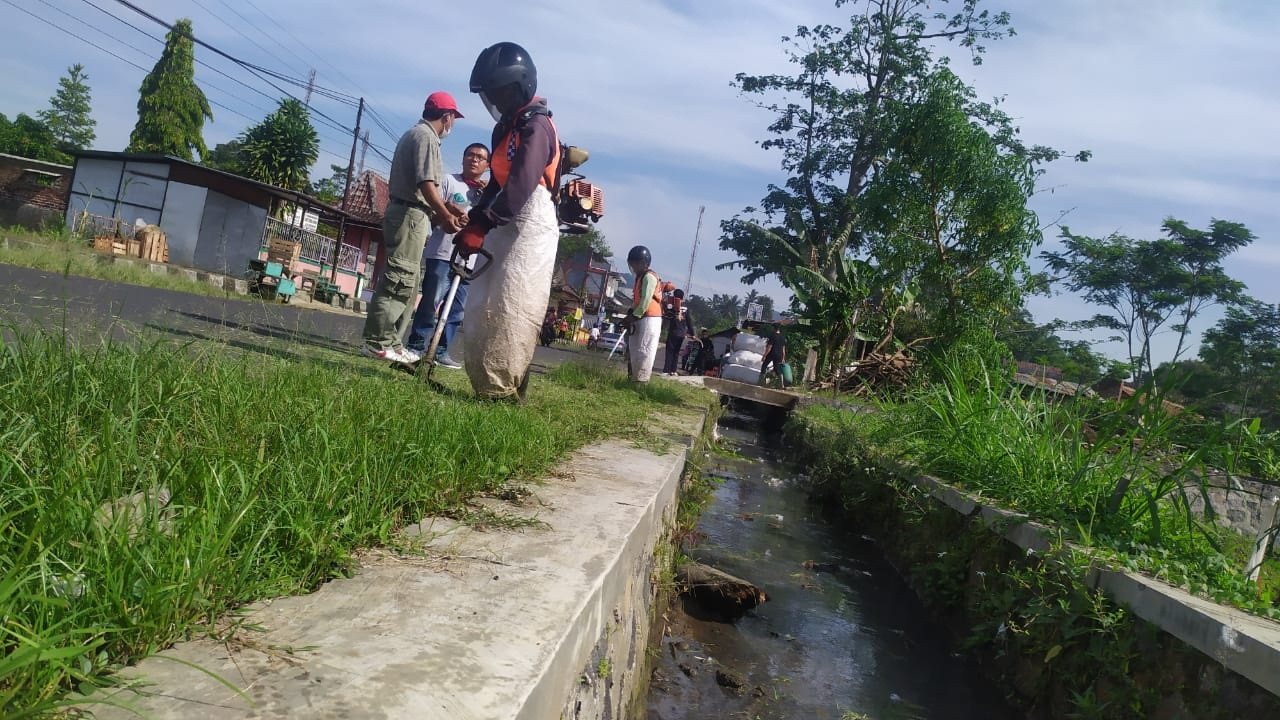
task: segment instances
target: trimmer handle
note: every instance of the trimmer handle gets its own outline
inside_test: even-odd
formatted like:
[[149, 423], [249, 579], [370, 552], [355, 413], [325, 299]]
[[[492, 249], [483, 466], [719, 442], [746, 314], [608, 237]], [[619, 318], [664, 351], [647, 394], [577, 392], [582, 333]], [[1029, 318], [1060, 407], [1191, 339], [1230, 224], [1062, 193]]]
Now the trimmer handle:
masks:
[[470, 281], [487, 271], [494, 259], [492, 253], [483, 247], [477, 248], [476, 253], [486, 258], [483, 263], [478, 263], [476, 268], [467, 268], [467, 262], [468, 258], [461, 255], [459, 248], [455, 247], [449, 262], [452, 273], [465, 280]]

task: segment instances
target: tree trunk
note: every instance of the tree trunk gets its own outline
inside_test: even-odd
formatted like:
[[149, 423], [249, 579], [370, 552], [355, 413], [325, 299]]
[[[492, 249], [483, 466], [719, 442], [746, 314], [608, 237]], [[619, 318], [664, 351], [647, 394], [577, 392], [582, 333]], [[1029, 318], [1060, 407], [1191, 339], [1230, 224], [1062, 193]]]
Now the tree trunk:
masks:
[[746, 581], [706, 565], [694, 562], [681, 565], [676, 572], [683, 593], [691, 597], [708, 610], [713, 611], [728, 619], [734, 619], [767, 600], [766, 594], [758, 587]]

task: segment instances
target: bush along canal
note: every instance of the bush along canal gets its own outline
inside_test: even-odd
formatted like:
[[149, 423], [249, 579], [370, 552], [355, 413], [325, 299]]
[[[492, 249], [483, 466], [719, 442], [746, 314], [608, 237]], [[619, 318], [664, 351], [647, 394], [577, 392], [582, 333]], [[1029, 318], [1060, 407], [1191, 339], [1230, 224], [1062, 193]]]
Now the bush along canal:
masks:
[[[783, 443], [790, 458], [805, 464], [812, 499], [853, 534], [871, 536], [915, 594], [901, 590], [877, 603], [902, 603], [891, 611], [925, 614], [939, 623], [929, 634], [950, 637], [961, 653], [962, 672], [979, 669], [1026, 718], [1137, 718], [1218, 720], [1280, 717], [1280, 624], [1214, 603], [1125, 569], [1062, 539], [1062, 532], [998, 507], [936, 479], [907, 470], [850, 429], [864, 422], [851, 413], [814, 408], [795, 413], [786, 424]], [[899, 689], [898, 696], [923, 705], [917, 717], [968, 717], [960, 700], [944, 700], [941, 713]], [[889, 646], [870, 656], [879, 668], [898, 659]], [[919, 676], [935, 666], [921, 658], [909, 666]], [[878, 571], [865, 567], [872, 574], [864, 587], [872, 587]], [[718, 523], [713, 506], [707, 513], [708, 523]], [[759, 498], [766, 492], [757, 486], [748, 492]], [[868, 717], [894, 717], [872, 709]], [[875, 614], [860, 622], [874, 628]], [[937, 683], [933, 692], [944, 693], [948, 685]], [[794, 534], [796, 523], [782, 525]], [[747, 567], [768, 567], [772, 560]], [[871, 675], [879, 683], [884, 671]]]
[[702, 471], [714, 487], [694, 528], [682, 532], [682, 563], [698, 562], [758, 585], [768, 600], [732, 621], [719, 608], [686, 595], [677, 599], [664, 615], [666, 630], [657, 649], [648, 700], [649, 720], [724, 718], [805, 718], [847, 720], [862, 718], [1017, 718], [997, 688], [981, 680], [969, 658], [950, 643], [946, 630], [928, 619], [925, 609], [883, 555], [880, 544], [859, 528], [832, 517], [811, 496], [808, 478], [780, 463], [779, 435], [759, 432], [770, 420], [731, 410], [721, 418], [718, 451], [707, 456]]

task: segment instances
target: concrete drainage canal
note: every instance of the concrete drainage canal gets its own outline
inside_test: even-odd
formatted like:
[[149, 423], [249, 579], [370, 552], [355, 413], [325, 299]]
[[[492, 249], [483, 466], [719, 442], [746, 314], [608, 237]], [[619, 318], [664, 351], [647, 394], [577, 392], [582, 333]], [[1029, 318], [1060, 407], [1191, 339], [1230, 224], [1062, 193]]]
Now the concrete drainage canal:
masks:
[[794, 719], [996, 719], [1017, 717], [997, 689], [978, 676], [946, 642], [944, 630], [929, 621], [922, 607], [870, 538], [830, 522], [805, 493], [803, 470], [789, 469], [777, 460], [776, 438], [758, 429], [769, 422], [734, 407], [721, 418], [719, 449], [706, 460], [704, 471], [721, 481], [683, 550], [690, 560], [757, 585], [768, 599], [735, 618], [733, 608], [717, 607], [685, 594], [665, 614], [666, 629], [655, 657], [647, 708], [648, 720], [703, 720], [707, 718]]

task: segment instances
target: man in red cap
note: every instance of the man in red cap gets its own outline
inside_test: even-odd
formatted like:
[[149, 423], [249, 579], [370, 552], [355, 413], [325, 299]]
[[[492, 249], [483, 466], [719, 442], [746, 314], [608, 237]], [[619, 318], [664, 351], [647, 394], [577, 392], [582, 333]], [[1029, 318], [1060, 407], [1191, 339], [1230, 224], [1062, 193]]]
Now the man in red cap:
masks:
[[403, 347], [401, 331], [406, 323], [402, 322], [413, 310], [413, 301], [418, 288], [421, 259], [431, 224], [455, 233], [466, 224], [467, 216], [460, 208], [446, 204], [440, 191], [443, 181], [440, 141], [450, 133], [456, 118], [462, 117], [452, 96], [444, 92], [434, 92], [426, 100], [421, 121], [402, 136], [395, 149], [388, 183], [390, 199], [383, 220], [386, 267], [373, 293], [363, 333], [362, 355], [411, 365], [421, 359], [419, 353]]

